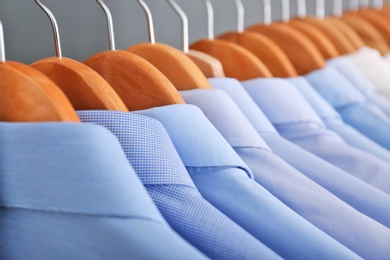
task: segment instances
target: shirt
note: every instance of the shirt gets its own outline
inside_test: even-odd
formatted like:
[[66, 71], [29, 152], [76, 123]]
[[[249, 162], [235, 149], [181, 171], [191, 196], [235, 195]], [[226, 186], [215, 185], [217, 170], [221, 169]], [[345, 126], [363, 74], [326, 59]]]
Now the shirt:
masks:
[[331, 67], [328, 66], [324, 68], [306, 75], [306, 78], [319, 94], [333, 106], [340, 114], [346, 123], [352, 126], [365, 135], [389, 150], [390, 148], [390, 119], [386, 114], [373, 104], [367, 102], [364, 96], [357, 91], [341, 74]]
[[[224, 92], [220, 90], [192, 90], [180, 92], [187, 103], [197, 105], [218, 130], [231, 145], [237, 153], [250, 168], [254, 174], [254, 179], [276, 197], [300, 215], [332, 237], [364, 258], [385, 258], [390, 256], [390, 250], [388, 246], [390, 242], [390, 230], [354, 209], [317, 184], [312, 181], [286, 163], [270, 151], [268, 146], [262, 146], [262, 139], [231, 98]], [[373, 252], [380, 252], [377, 256], [373, 256]]]
[[251, 171], [199, 109], [190, 105], [177, 105], [173, 106], [147, 110], [139, 113], [156, 118], [162, 122], [171, 138], [180, 156], [202, 196], [242, 227], [283, 257], [288, 259], [331, 258], [353, 258], [358, 257], [349, 250], [302, 218], [253, 180], [253, 175]]
[[163, 127], [157, 120], [144, 116], [131, 113], [108, 111], [78, 111], [80, 119], [85, 122], [92, 122], [104, 126], [114, 133], [121, 144], [126, 155], [157, 206], [172, 228], [188, 241], [208, 256], [214, 259], [253, 259], [258, 257], [268, 259], [279, 259], [280, 257], [258, 241], [219, 211], [204, 199], [195, 187], [172, 143]]
[[383, 95], [378, 94], [374, 86], [369, 80], [347, 56], [339, 56], [341, 57], [334, 58], [327, 61], [327, 64], [334, 68], [339, 72], [361, 93], [366, 97], [368, 101], [376, 105], [384, 112], [390, 117], [390, 99]]
[[0, 123], [0, 166], [1, 170], [0, 231], [0, 259], [162, 259], [205, 259], [206, 257], [177, 235], [167, 224], [158, 211], [128, 162], [116, 138], [102, 127], [86, 124], [62, 123]]
[[247, 81], [242, 83], [255, 102], [259, 105], [281, 135], [287, 139], [353, 175], [390, 194], [390, 165], [383, 161], [369, 154], [349, 146], [336, 134], [326, 129], [322, 121], [300, 93], [292, 84], [281, 79], [258, 79]]
[[381, 55], [377, 50], [367, 47], [363, 47], [358, 51], [347, 55], [348, 59], [358, 68], [361, 73], [367, 77], [375, 88], [378, 93], [390, 99], [390, 75], [389, 73], [390, 69], [390, 65], [384, 60]]
[[368, 152], [385, 161], [390, 163], [390, 152], [386, 149], [381, 146], [365, 136], [352, 127], [344, 123], [337, 111], [333, 107], [317, 93], [304, 77], [295, 77], [287, 79], [289, 82], [294, 84], [295, 86], [305, 98], [314, 110], [320, 117], [328, 129], [338, 134], [347, 143], [352, 146], [362, 150]]
[[255, 103], [237, 80], [233, 79], [224, 78], [222, 79], [208, 79], [213, 88], [223, 89], [237, 104], [256, 130], [266, 142], [273, 152], [307, 177], [314, 181], [344, 201], [364, 214], [376, 220], [390, 228], [390, 196], [321, 159], [287, 140], [277, 133], [260, 108]]

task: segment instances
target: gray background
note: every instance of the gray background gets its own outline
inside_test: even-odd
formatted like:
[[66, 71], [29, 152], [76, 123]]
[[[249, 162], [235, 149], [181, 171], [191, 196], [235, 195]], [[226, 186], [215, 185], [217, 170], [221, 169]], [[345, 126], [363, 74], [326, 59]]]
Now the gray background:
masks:
[[[0, 0], [0, 15], [4, 28], [7, 59], [28, 63], [55, 55], [55, 51], [51, 26], [48, 18], [33, 0]], [[60, 30], [63, 55], [81, 61], [98, 52], [108, 49], [108, 40], [105, 16], [95, 0], [43, 0], [56, 17]], [[113, 15], [117, 49], [124, 49], [129, 46], [142, 42], [148, 41], [147, 27], [145, 14], [136, 0], [105, 0]], [[165, 0], [145, 0], [152, 12], [155, 25], [156, 41], [180, 48], [181, 44], [180, 36], [181, 26], [180, 20]], [[206, 12], [203, 0], [177, 0], [178, 4], [185, 10], [189, 20], [190, 43], [207, 36], [207, 29]], [[215, 13], [215, 35], [219, 34], [236, 28], [236, 12], [233, 0], [212, 0]], [[246, 11], [245, 25], [249, 26], [262, 21], [262, 0], [242, 0]], [[281, 15], [280, 0], [271, 0], [273, 20], [279, 20]], [[307, 14], [314, 14], [315, 6], [315, 0], [307, 0]], [[293, 17], [296, 13], [296, 0], [291, 0], [290, 5], [290, 13]], [[326, 13], [331, 13], [331, 0], [326, 0]], [[346, 7], [349, 1], [344, 0], [344, 7]]]

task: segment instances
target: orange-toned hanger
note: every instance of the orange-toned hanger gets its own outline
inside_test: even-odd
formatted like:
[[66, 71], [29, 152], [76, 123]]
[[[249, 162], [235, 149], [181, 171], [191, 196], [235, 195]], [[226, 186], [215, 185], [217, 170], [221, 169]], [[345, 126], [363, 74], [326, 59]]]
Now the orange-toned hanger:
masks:
[[257, 24], [248, 28], [247, 30], [259, 33], [269, 38], [281, 48], [293, 64], [299, 75], [304, 75], [314, 70], [322, 68], [325, 64], [325, 60], [321, 53], [311, 40], [301, 32], [287, 24], [289, 20], [289, 4], [288, 0], [282, 0], [282, 22], [267, 24]]
[[[347, 12], [344, 12], [340, 19], [346, 23], [357, 32], [367, 46], [374, 48], [381, 52], [383, 54], [389, 53], [389, 47], [386, 42], [386, 41], [380, 33], [375, 27], [362, 17], [356, 12], [358, 8], [358, 1], [350, 1], [350, 7], [351, 11]], [[338, 0], [341, 1], [343, 0]]]
[[225, 76], [221, 62], [215, 58], [205, 53], [198, 51], [193, 50], [189, 50], [188, 21], [187, 16], [177, 3], [173, 0], [167, 0], [177, 14], [180, 18], [182, 23], [182, 50], [198, 67], [207, 78], [220, 78]]
[[214, 38], [214, 17], [212, 5], [210, 0], [205, 0], [208, 17], [208, 38], [200, 40], [190, 45], [190, 49], [197, 50], [208, 54], [216, 58], [222, 63], [224, 70], [226, 76], [240, 80], [245, 80], [263, 77], [272, 77], [272, 74], [269, 70], [256, 56], [246, 49], [234, 43]]
[[[275, 77], [293, 77], [298, 75], [298, 74], [293, 65], [281, 48], [271, 40], [263, 35], [248, 31], [244, 31], [244, 8], [241, 0], [234, 0], [238, 16], [237, 31], [231, 31], [223, 34], [217, 37], [219, 39], [230, 41], [235, 43], [243, 47], [248, 50], [261, 60]], [[270, 0], [264, 0], [263, 3], [264, 3], [265, 19], [270, 22], [270, 17], [266, 17], [270, 8]]]
[[155, 67], [143, 58], [128, 52], [124, 51], [115, 50], [115, 44], [113, 24], [111, 14], [108, 8], [102, 0], [97, 0], [98, 4], [102, 7], [107, 19], [110, 44], [110, 50], [98, 53], [87, 59], [84, 63], [99, 73], [114, 89], [130, 110], [138, 110], [167, 105], [174, 104], [181, 104], [185, 103], [181, 96], [171, 82]]
[[306, 23], [314, 27], [321, 32], [332, 42], [334, 46], [340, 55], [351, 53], [356, 51], [357, 49], [344, 35], [338, 28], [334, 26], [324, 19], [325, 18], [324, 5], [324, 0], [316, 0], [317, 8], [317, 17], [309, 16], [306, 15], [306, 0], [297, 0], [298, 8], [300, 12], [297, 19]]
[[124, 112], [128, 112], [127, 108], [116, 92], [112, 88], [99, 74], [89, 67], [84, 64], [72, 59], [62, 57], [60, 37], [56, 20], [51, 11], [43, 4], [41, 0], [35, 0], [35, 1], [49, 17], [51, 22], [54, 34], [57, 57], [53, 57], [37, 61], [30, 65], [32, 67], [42, 72], [57, 84], [67, 96], [76, 110], [116, 110]]
[[150, 42], [148, 43], [143, 43], [131, 46], [125, 50], [132, 53], [133, 53], [147, 60], [162, 72], [173, 84], [178, 90], [184, 90], [200, 88], [203, 89], [210, 89], [211, 87], [205, 76], [192, 60], [183, 52], [173, 47], [155, 42], [153, 21], [151, 13], [146, 3], [142, 0], [138, 0], [138, 2], [144, 10], [146, 14], [148, 23]]
[[13, 122], [32, 122], [59, 121], [80, 122], [73, 107], [65, 95], [53, 82], [40, 72], [28, 66], [18, 62], [6, 61], [5, 55], [4, 42], [3, 26], [0, 20], [0, 93], [0, 121]]

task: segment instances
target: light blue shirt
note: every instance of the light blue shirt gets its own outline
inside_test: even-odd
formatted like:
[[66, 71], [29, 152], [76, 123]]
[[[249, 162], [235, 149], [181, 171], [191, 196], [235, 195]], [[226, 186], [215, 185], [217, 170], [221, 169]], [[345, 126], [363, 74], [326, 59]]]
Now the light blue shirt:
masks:
[[348, 145], [335, 133], [326, 129], [322, 121], [294, 85], [284, 80], [283, 79], [258, 79], [247, 81], [242, 83], [250, 95], [265, 113], [282, 136], [309, 151], [353, 175], [361, 179], [383, 191], [390, 194], [390, 164], [387, 163], [365, 152], [359, 150]]
[[367, 100], [378, 106], [379, 108], [389, 116], [390, 116], [390, 100], [384, 96], [380, 95], [376, 92], [375, 88], [366, 76], [362, 74], [360, 70], [356, 66], [356, 65], [352, 63], [348, 56], [339, 56], [341, 57], [334, 58], [327, 61], [328, 65], [334, 68], [339, 72], [359, 91], [367, 98]]
[[[253, 174], [246, 164], [242, 161], [226, 141], [198, 108], [190, 105], [177, 105], [161, 108], [157, 108], [139, 112], [157, 119], [161, 121], [167, 130], [179, 154], [202, 196], [233, 220], [261, 241], [283, 257], [289, 259], [328, 259], [359, 258], [345, 247], [302, 218], [253, 180]], [[241, 137], [232, 137], [231, 141], [242, 142]]]
[[361, 133], [352, 127], [344, 123], [337, 111], [336, 112], [332, 106], [317, 93], [304, 77], [295, 77], [287, 79], [289, 82], [294, 84], [295, 86], [310, 104], [311, 106], [320, 117], [328, 129], [336, 133], [347, 143], [352, 146], [367, 152], [389, 163], [390, 163], [390, 152]]
[[361, 212], [385, 225], [390, 229], [390, 196], [334, 166], [285, 139], [277, 133], [270, 122], [261, 110], [250, 97], [238, 80], [225, 78], [226, 79], [208, 79], [213, 87], [223, 89], [235, 101], [252, 125], [265, 141], [274, 153], [305, 175], [331, 192]]
[[82, 121], [95, 123], [106, 127], [115, 134], [121, 144], [126, 156], [133, 166], [139, 177], [159, 209], [172, 228], [188, 241], [211, 258], [216, 259], [252, 259], [256, 258], [277, 259], [281, 258], [228, 218], [204, 199], [195, 187], [179, 156], [161, 123], [152, 118], [131, 113], [108, 111], [79, 111], [78, 113]]
[[[314, 182], [309, 179], [286, 163], [270, 151], [269, 147], [264, 145], [262, 139], [232, 99], [222, 90], [192, 90], [180, 92], [187, 103], [196, 105], [204, 112], [206, 116], [231, 145], [237, 153], [250, 168], [254, 174], [254, 179], [276, 197], [300, 215], [332, 237], [364, 258], [382, 258], [390, 256], [390, 249], [388, 245], [390, 241], [390, 230], [382, 225], [354, 209]], [[381, 252], [375, 257], [372, 252]]]
[[333, 68], [327, 65], [325, 68], [313, 72], [305, 76], [309, 82], [321, 96], [331, 104], [338, 112], [346, 123], [350, 125], [368, 137], [389, 150], [390, 148], [390, 118], [381, 110], [376, 106], [368, 102], [364, 96], [359, 91], [337, 71]]
[[156, 208], [139, 179], [128, 162], [116, 138], [104, 128], [87, 124], [61, 123], [0, 123], [0, 188], [1, 192], [0, 207], [0, 259], [7, 259], [189, 259], [205, 259], [206, 257], [177, 235], [168, 225]]

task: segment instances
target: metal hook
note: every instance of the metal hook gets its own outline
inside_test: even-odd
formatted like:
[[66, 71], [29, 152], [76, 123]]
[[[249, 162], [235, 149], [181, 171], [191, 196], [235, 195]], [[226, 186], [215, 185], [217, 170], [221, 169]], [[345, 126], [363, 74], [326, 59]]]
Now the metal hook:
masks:
[[383, 0], [373, 0], [373, 7], [378, 10], [383, 8]]
[[5, 63], [6, 61], [5, 51], [4, 38], [4, 34], [2, 21], [0, 21], [0, 62]]
[[271, 4], [270, 0], [263, 0], [263, 12], [264, 20], [264, 24], [268, 25], [271, 24], [272, 20], [271, 5]]
[[324, 19], [325, 17], [325, 1], [323, 0], [316, 0], [316, 17], [320, 19]]
[[286, 23], [286, 22], [290, 21], [290, 5], [289, 0], [281, 0], [282, 12], [282, 21]]
[[150, 43], [155, 44], [155, 43], [154, 25], [152, 15], [150, 10], [148, 6], [144, 1], [145, 0], [138, 0], [139, 4], [142, 6], [147, 17], [148, 27], [149, 33], [149, 37]]
[[185, 13], [175, 1], [176, 0], [167, 0], [168, 2], [173, 8], [179, 16], [181, 18], [182, 24], [182, 45], [183, 51], [184, 53], [188, 53], [189, 49], [189, 42], [188, 37], [189, 39], [188, 33], [188, 19]]
[[55, 18], [51, 11], [43, 4], [41, 0], [35, 0], [35, 1], [41, 8], [46, 14], [49, 18], [51, 22], [52, 26], [55, 44], [56, 51], [56, 55], [58, 58], [62, 58], [62, 54], [60, 38], [59, 31], [56, 19]]
[[341, 17], [343, 12], [342, 0], [333, 0], [333, 16], [337, 17]]
[[298, 17], [302, 18], [306, 16], [307, 12], [306, 11], [306, 0], [297, 0], [298, 16]]
[[369, 0], [360, 0], [359, 2], [359, 6], [366, 8], [370, 7], [369, 6]]
[[109, 40], [110, 50], [113, 51], [115, 50], [115, 40], [114, 33], [113, 22], [111, 13], [109, 9], [103, 1], [104, 0], [97, 0], [97, 3], [100, 5], [104, 12], [106, 16], [108, 29], [109, 35]]
[[359, 0], [349, 0], [349, 8], [350, 10], [357, 11], [359, 6]]
[[208, 25], [207, 27], [208, 35], [208, 39], [210, 40], [214, 40], [214, 12], [212, 4], [210, 0], [205, 0], [205, 4], [207, 12], [207, 21]]
[[237, 24], [237, 31], [238, 33], [242, 33], [244, 31], [245, 13], [244, 7], [242, 1], [240, 0], [233, 0], [235, 4], [237, 12], [237, 19], [238, 17]]

